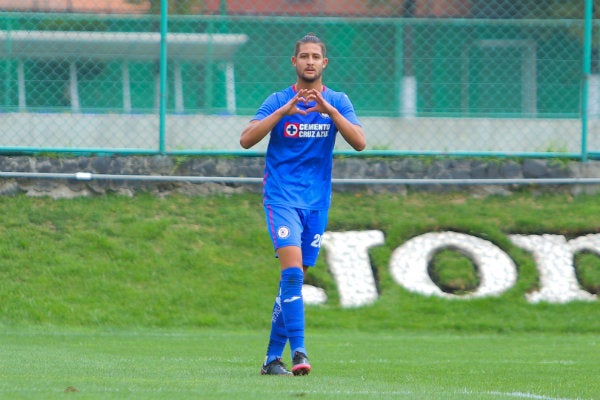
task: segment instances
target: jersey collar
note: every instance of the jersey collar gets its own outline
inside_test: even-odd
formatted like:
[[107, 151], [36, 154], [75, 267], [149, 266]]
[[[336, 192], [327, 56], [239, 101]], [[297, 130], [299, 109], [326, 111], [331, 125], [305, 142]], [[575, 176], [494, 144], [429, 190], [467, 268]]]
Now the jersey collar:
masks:
[[[292, 85], [292, 90], [295, 92], [297, 92], [297, 89], [295, 84]], [[324, 85], [322, 85], [321, 93], [322, 91], [323, 93], [326, 89], [326, 86]]]

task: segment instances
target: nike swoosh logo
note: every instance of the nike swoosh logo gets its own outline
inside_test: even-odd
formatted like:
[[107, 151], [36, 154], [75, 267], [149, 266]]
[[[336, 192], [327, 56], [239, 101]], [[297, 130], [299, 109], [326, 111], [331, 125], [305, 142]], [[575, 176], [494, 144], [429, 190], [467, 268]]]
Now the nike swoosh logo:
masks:
[[283, 300], [284, 303], [289, 303], [293, 302], [302, 298], [301, 296], [293, 296], [293, 297], [286, 299]]

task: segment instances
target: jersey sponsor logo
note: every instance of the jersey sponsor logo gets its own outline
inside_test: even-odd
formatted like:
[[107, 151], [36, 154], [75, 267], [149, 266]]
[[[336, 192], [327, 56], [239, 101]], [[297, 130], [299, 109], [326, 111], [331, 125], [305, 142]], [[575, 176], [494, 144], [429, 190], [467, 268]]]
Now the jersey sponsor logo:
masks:
[[325, 138], [329, 136], [329, 132], [331, 128], [331, 124], [325, 123], [303, 124], [289, 122], [285, 124], [284, 131], [284, 137], [289, 138]]

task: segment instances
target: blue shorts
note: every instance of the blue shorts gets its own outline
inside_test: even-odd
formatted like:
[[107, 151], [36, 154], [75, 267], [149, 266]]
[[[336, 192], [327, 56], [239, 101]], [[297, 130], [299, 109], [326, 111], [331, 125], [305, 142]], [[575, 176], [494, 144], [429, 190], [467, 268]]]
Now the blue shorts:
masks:
[[267, 228], [273, 244], [275, 251], [282, 247], [291, 246], [301, 247], [303, 266], [314, 266], [320, 250], [322, 237], [327, 225], [328, 219], [328, 210], [308, 210], [275, 205], [265, 205], [265, 209]]

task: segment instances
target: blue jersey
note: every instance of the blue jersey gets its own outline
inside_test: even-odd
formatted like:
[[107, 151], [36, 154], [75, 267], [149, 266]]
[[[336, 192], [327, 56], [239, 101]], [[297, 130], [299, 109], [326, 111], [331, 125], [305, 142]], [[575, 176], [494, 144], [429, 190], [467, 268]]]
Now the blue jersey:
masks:
[[[334, 144], [338, 130], [329, 115], [313, 112], [306, 115], [295, 114], [283, 117], [271, 131], [266, 156], [264, 179], [264, 205], [281, 205], [304, 209], [321, 210], [329, 208], [331, 199], [331, 180]], [[291, 86], [268, 97], [263, 103], [253, 119], [262, 120], [287, 103], [296, 94], [295, 87]], [[323, 87], [322, 96], [347, 119], [353, 124], [360, 125], [351, 102], [345, 94]], [[306, 109], [315, 105], [314, 101], [307, 104], [298, 103], [298, 108]]]

